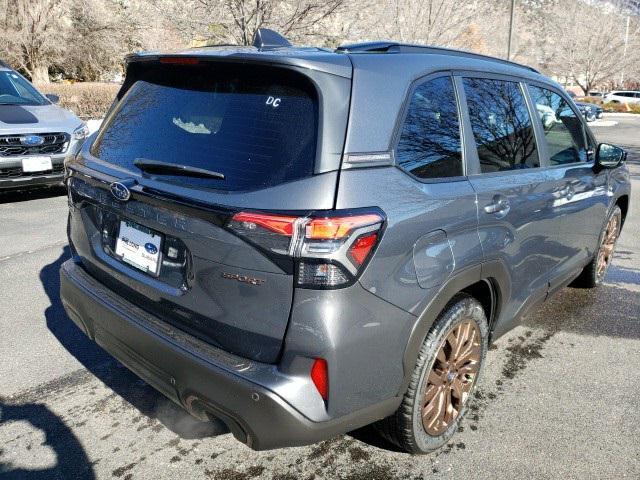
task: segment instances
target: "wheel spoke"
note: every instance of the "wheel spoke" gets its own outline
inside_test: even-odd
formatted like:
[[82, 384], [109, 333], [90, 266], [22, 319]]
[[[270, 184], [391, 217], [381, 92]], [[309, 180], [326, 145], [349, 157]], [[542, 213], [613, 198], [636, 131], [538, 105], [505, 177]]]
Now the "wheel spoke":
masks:
[[464, 402], [464, 393], [463, 384], [459, 378], [457, 378], [452, 382], [451, 389], [452, 387], [452, 392], [457, 399], [462, 403]]
[[452, 353], [452, 359], [456, 359], [459, 355], [461, 351], [469, 336], [469, 331], [471, 328], [471, 324], [467, 322], [458, 327], [457, 344], [455, 349]]
[[436, 359], [442, 364], [446, 363], [447, 361], [447, 359], [443, 348], [440, 348], [437, 353]]
[[445, 395], [445, 406], [444, 410], [443, 421], [447, 427], [450, 425], [457, 415], [457, 411], [454, 409], [451, 396], [451, 388], [447, 388]]
[[424, 395], [424, 399], [426, 403], [429, 403], [436, 395], [440, 390], [440, 386], [433, 385], [429, 385]]
[[462, 352], [455, 362], [456, 367], [458, 368], [462, 366], [469, 361], [479, 362], [480, 358], [480, 344], [472, 344], [463, 352]]
[[440, 373], [435, 370], [431, 370], [429, 373], [428, 379], [428, 383], [431, 385], [439, 386], [443, 384], [443, 379]]

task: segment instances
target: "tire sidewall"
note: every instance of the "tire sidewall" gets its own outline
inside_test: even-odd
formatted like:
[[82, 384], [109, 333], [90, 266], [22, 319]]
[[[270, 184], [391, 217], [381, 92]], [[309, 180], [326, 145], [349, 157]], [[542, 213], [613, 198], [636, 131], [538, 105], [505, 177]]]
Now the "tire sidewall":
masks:
[[481, 346], [480, 367], [473, 387], [469, 394], [472, 397], [482, 372], [488, 346], [488, 327], [487, 320], [481, 305], [470, 297], [463, 298], [449, 307], [435, 324], [434, 336], [428, 335], [425, 347], [428, 351], [427, 361], [423, 365], [413, 405], [412, 418], [412, 429], [415, 445], [420, 452], [426, 453], [441, 447], [454, 435], [469, 406], [470, 398], [466, 403], [455, 420], [444, 433], [438, 436], [433, 436], [426, 433], [422, 423], [422, 403], [421, 399], [424, 389], [425, 376], [430, 372], [436, 359], [436, 354], [442, 343], [451, 330], [464, 321], [470, 318], [476, 321], [480, 330], [481, 340]]
[[[601, 285], [608, 271], [610, 264], [607, 267], [603, 276], [600, 278], [597, 273], [597, 264], [603, 238], [606, 233], [607, 227], [612, 217], [618, 215], [618, 236], [616, 239], [616, 245], [618, 239], [621, 232], [622, 224], [622, 213], [620, 207], [616, 204], [607, 216], [601, 230], [598, 240], [597, 248], [594, 259], [595, 264], [593, 270], [593, 282], [595, 286]], [[613, 256], [615, 253], [615, 247], [612, 254]]]

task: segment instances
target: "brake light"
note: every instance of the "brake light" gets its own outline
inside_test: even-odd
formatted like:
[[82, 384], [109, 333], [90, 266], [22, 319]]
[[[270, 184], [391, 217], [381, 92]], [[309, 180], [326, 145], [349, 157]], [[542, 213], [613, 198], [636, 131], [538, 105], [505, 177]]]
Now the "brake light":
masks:
[[287, 236], [291, 236], [293, 232], [293, 225], [297, 217], [251, 213], [240, 212], [233, 217], [234, 221], [244, 223], [246, 228], [253, 229], [259, 226], [270, 231]]
[[174, 57], [162, 57], [158, 60], [163, 64], [184, 65], [196, 65], [200, 63], [199, 59], [192, 57], [188, 57], [176, 56]]
[[295, 262], [296, 284], [301, 287], [322, 288], [335, 288], [351, 284], [359, 274], [378, 242], [384, 222], [382, 211], [370, 209], [366, 211], [336, 211], [321, 215], [297, 216], [257, 212], [239, 212], [232, 217], [227, 226], [231, 230], [271, 254], [288, 257]]
[[376, 214], [367, 214], [365, 215], [357, 215], [344, 217], [324, 218], [320, 218], [312, 219], [306, 226], [306, 233], [305, 237], [309, 239], [337, 239], [342, 238], [348, 234], [351, 230], [361, 225], [372, 224], [380, 221], [380, 216]]
[[318, 358], [314, 361], [311, 369], [310, 374], [312, 380], [316, 388], [323, 399], [326, 402], [328, 398], [328, 368], [326, 360]]

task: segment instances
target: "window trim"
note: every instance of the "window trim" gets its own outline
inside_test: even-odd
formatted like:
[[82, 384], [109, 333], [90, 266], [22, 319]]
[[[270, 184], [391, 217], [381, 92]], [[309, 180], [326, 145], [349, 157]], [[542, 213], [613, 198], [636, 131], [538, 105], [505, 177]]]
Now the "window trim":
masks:
[[[583, 140], [587, 153], [587, 161], [582, 162], [573, 162], [564, 164], [552, 165], [548, 153], [548, 146], [546, 136], [543, 135], [544, 141], [546, 158], [545, 161], [547, 169], [565, 168], [571, 166], [590, 165], [595, 166], [595, 152], [590, 153], [589, 146], [592, 142], [597, 148], [598, 143], [588, 128], [584, 118], [575, 105], [573, 101], [570, 97], [555, 86], [543, 82], [533, 81], [525, 81], [526, 88], [529, 95], [529, 87], [532, 86], [548, 90], [558, 95], [564, 100], [580, 122], [582, 127]], [[542, 128], [541, 121], [536, 113], [536, 121]], [[531, 99], [533, 106], [533, 97]]]
[[[466, 145], [468, 145], [467, 158], [469, 158], [471, 167], [468, 174], [469, 177], [481, 176], [505, 176], [517, 174], [530, 173], [538, 172], [546, 168], [540, 155], [539, 141], [536, 129], [536, 122], [537, 114], [533, 117], [530, 107], [528, 96], [528, 92], [525, 87], [526, 79], [519, 77], [509, 75], [495, 74], [488, 72], [480, 72], [463, 70], [454, 72], [454, 78], [459, 98], [461, 97], [464, 108], [464, 129], [468, 134]], [[514, 83], [518, 84], [524, 99], [531, 122], [534, 134], [534, 140], [539, 160], [540, 166], [526, 169], [516, 169], [493, 172], [482, 172], [481, 169], [476, 143], [472, 128], [466, 96], [463, 83], [464, 78], [475, 78], [495, 80]]]
[[[426, 184], [454, 182], [458, 182], [467, 180], [468, 172], [467, 160], [465, 154], [466, 150], [463, 123], [463, 112], [460, 99], [455, 83], [455, 78], [450, 70], [433, 72], [418, 78], [411, 82], [408, 89], [399, 115], [396, 121], [390, 149], [393, 159], [393, 166], [397, 168], [402, 172], [418, 182]], [[460, 140], [462, 167], [462, 175], [448, 177], [430, 178], [422, 178], [414, 175], [400, 166], [397, 161], [397, 151], [403, 127], [405, 123], [413, 96], [418, 87], [436, 79], [445, 77], [450, 78], [454, 95], [458, 117]]]

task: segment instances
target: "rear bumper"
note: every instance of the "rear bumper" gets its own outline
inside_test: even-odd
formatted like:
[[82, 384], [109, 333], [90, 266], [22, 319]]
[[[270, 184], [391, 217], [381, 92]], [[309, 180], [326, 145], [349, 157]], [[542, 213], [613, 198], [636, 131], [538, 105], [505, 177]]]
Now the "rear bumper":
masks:
[[122, 363], [156, 389], [198, 417], [213, 416], [224, 421], [236, 438], [256, 450], [310, 444], [354, 429], [375, 421], [394, 409], [397, 400], [393, 399], [338, 418], [320, 422], [313, 422], [300, 413], [281, 395], [275, 393], [264, 385], [250, 380], [242, 373], [255, 371], [259, 366], [254, 362], [231, 355], [202, 343], [174, 329], [108, 290], [90, 276], [72, 259], [61, 266], [61, 300], [70, 318], [90, 337]]

